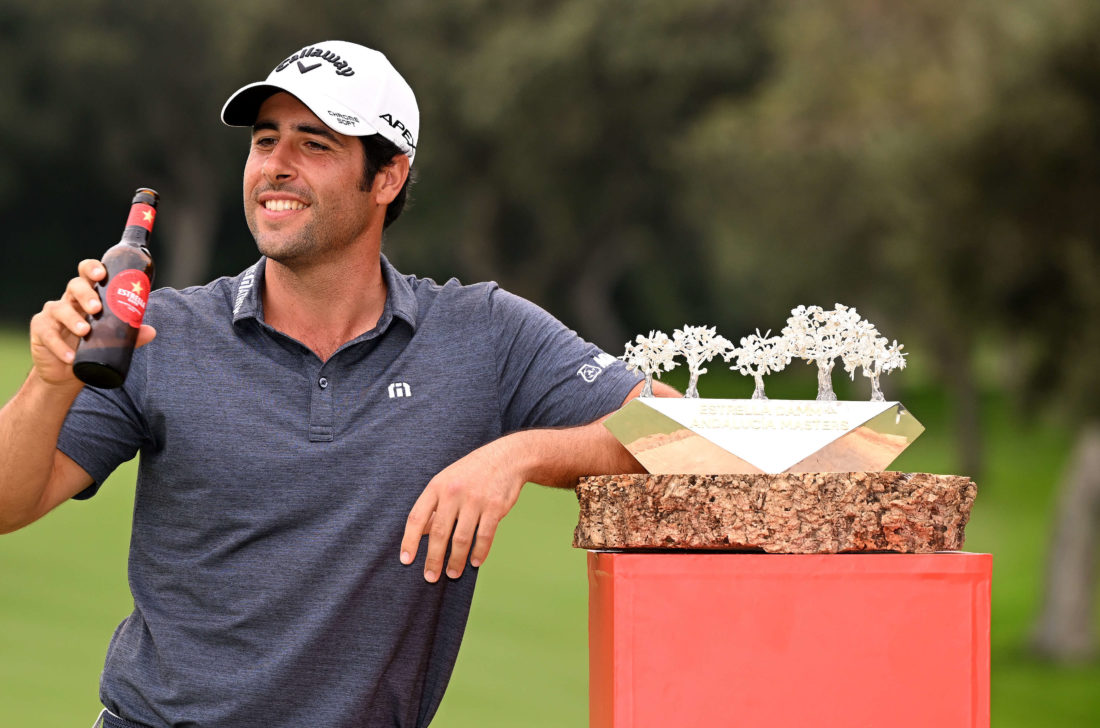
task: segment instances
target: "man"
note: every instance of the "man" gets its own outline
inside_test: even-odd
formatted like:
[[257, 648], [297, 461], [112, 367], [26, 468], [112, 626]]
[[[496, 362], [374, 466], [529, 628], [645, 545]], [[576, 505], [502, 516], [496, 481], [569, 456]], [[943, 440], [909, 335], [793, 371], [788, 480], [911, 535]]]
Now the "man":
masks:
[[638, 378], [536, 307], [491, 285], [439, 284], [398, 273], [380, 253], [383, 228], [400, 214], [418, 141], [418, 111], [412, 91], [383, 55], [355, 44], [331, 41], [304, 48], [281, 62], [264, 82], [243, 87], [222, 108], [227, 125], [253, 127], [244, 176], [244, 212], [262, 258], [242, 274], [191, 289], [154, 291], [127, 382], [118, 390], [88, 389], [72, 376], [73, 348], [101, 303], [93, 285], [106, 275], [99, 261], [84, 260], [60, 300], [47, 303], [31, 322], [32, 372], [0, 414], [0, 529], [11, 532], [69, 499], [90, 497], [116, 466], [140, 451], [129, 573], [135, 608], [111, 640], [101, 681], [104, 727], [426, 726], [437, 709], [458, 652], [478, 568], [488, 555], [498, 522], [514, 504], [525, 481], [569, 487], [583, 473], [636, 471], [639, 466], [596, 421], [638, 393]]

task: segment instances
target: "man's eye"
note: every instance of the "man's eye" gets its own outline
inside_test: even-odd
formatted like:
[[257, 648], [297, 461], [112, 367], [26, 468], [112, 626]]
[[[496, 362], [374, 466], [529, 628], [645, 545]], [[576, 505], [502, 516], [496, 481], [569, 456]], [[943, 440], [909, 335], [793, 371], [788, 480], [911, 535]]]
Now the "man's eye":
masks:
[[320, 142], [312, 141], [308, 141], [306, 144], [307, 147], [314, 150], [323, 151], [328, 149], [328, 147]]
[[255, 139], [254, 139], [253, 143], [255, 147], [266, 148], [275, 145], [275, 139], [272, 137], [260, 137]]

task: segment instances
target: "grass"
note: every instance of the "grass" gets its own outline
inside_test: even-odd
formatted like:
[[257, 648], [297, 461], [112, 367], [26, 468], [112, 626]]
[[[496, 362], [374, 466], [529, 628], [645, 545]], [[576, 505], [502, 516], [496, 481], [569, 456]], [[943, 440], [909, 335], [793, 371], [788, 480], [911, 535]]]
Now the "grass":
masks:
[[[471, 726], [572, 727], [587, 724], [587, 591], [584, 553], [569, 547], [578, 509], [571, 493], [528, 486], [514, 511], [502, 524], [491, 556], [482, 569], [468, 630], [451, 684], [434, 724], [445, 728]], [[132, 607], [124, 574], [133, 491], [134, 463], [121, 467], [96, 497], [84, 503], [69, 503], [25, 530], [0, 538], [0, 698], [5, 724], [55, 728], [89, 724], [98, 710], [97, 681], [109, 635]], [[1037, 614], [1055, 485], [1067, 453], [1070, 434], [1054, 425], [1025, 420], [993, 395], [984, 406], [989, 464], [968, 529], [967, 550], [994, 553], [992, 649], [992, 724], [998, 728], [1033, 726], [1066, 728], [1100, 724], [1100, 664], [1058, 668], [1032, 659], [1025, 650], [1029, 627]], [[893, 467], [900, 470], [955, 472], [952, 435], [945, 398], [934, 392], [915, 392], [902, 397], [928, 430]], [[28, 367], [24, 334], [0, 333], [0, 397], [6, 399], [19, 385]], [[710, 396], [748, 396], [716, 375], [706, 379]], [[813, 380], [796, 384], [800, 397]], [[783, 384], [772, 396], [783, 396]]]

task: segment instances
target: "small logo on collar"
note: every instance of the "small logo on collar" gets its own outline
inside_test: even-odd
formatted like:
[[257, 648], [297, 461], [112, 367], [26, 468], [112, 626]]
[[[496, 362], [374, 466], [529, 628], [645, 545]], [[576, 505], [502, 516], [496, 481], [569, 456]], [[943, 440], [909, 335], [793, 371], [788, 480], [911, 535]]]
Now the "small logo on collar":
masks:
[[233, 310], [233, 315], [236, 316], [240, 311], [247, 298], [249, 293], [255, 282], [256, 272], [259, 262], [247, 270], [240, 283], [235, 300]]

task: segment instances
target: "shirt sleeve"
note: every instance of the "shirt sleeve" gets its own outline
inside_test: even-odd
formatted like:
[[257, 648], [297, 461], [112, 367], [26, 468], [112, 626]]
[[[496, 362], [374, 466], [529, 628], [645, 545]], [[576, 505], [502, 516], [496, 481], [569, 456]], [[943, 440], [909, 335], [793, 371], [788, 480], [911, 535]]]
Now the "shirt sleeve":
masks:
[[137, 350], [124, 386], [116, 389], [102, 389], [86, 386], [77, 397], [67, 416], [60, 433], [57, 447], [93, 477], [93, 485], [76, 495], [74, 499], [81, 500], [92, 497], [107, 478], [119, 465], [133, 458], [148, 439], [148, 431], [136, 400], [140, 399], [145, 375], [143, 351]]
[[496, 348], [501, 415], [504, 432], [540, 427], [571, 426], [586, 424], [618, 408], [641, 377], [628, 371], [622, 361], [586, 341], [544, 310], [529, 301], [494, 287], [489, 295], [489, 315]]

